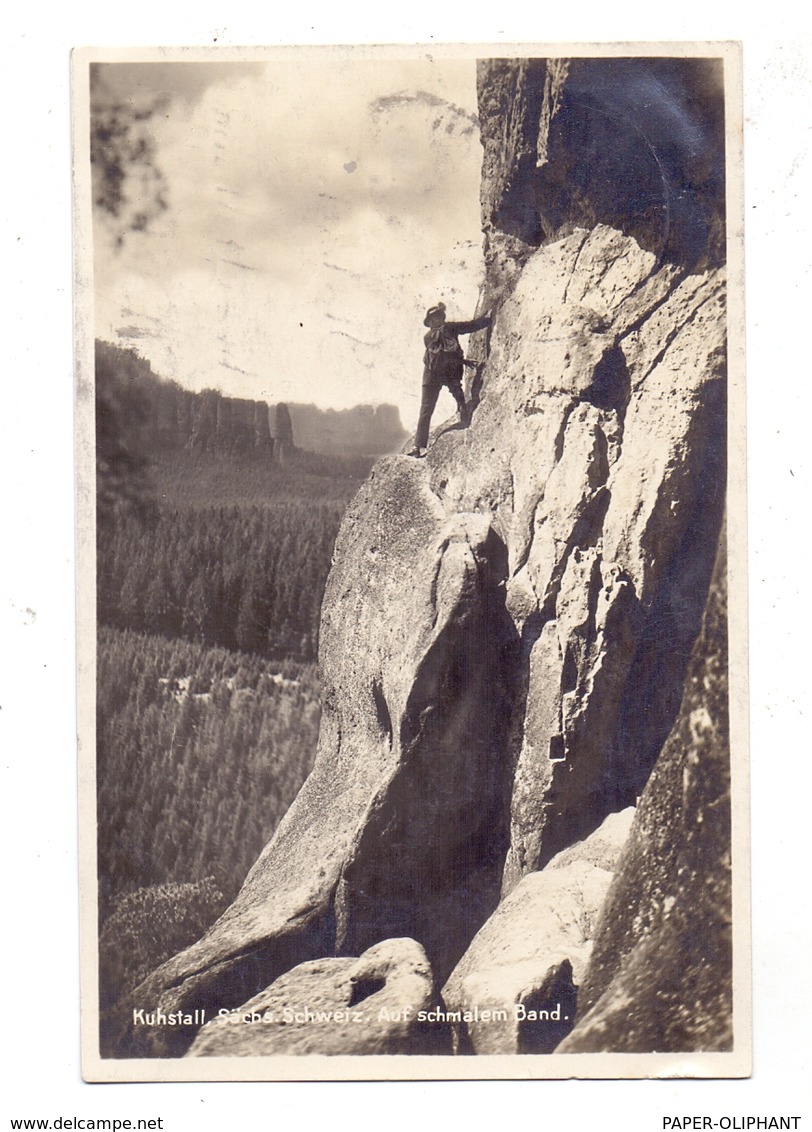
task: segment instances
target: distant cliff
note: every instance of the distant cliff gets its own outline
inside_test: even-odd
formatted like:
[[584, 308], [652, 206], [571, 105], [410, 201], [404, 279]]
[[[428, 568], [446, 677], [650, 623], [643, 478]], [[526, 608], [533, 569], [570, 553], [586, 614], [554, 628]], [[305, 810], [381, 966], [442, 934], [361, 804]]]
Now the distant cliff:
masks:
[[114, 384], [132, 407], [135, 399], [139, 415], [138, 429], [142, 446], [150, 453], [170, 453], [181, 450], [212, 455], [270, 459], [277, 442], [290, 458], [293, 448], [326, 455], [373, 456], [398, 450], [406, 437], [395, 405], [360, 405], [346, 411], [326, 410], [307, 404], [281, 406], [286, 412], [286, 426], [278, 434], [277, 407], [261, 401], [229, 397], [216, 390], [188, 391], [175, 382], [164, 380], [154, 373], [149, 363], [132, 351], [99, 341], [96, 348], [97, 378], [97, 400], [101, 415], [110, 410], [104, 396]]
[[[721, 66], [708, 60], [494, 60], [479, 66], [487, 309], [493, 310], [490, 333], [477, 335], [471, 353], [479, 359], [470, 428], [437, 426], [425, 461], [394, 454], [379, 461], [344, 517], [321, 613], [320, 664], [325, 688], [316, 766], [232, 905], [200, 941], [157, 970], [133, 995], [168, 1012], [275, 1000], [294, 986], [318, 986], [331, 1002], [378, 996], [408, 981], [394, 955], [421, 971], [420, 994], [429, 1002], [423, 952], [434, 975], [434, 994], [462, 1006], [482, 1005], [485, 994], [522, 1006], [525, 1018], [555, 1003], [577, 1001], [574, 970], [588, 988], [575, 1049], [600, 1048], [589, 1032], [618, 972], [607, 960], [582, 974], [616, 856], [606, 819], [636, 804], [653, 770], [660, 782], [656, 799], [642, 804], [607, 914], [619, 920], [615, 933], [603, 923], [600, 956], [611, 952], [619, 932], [624, 950], [648, 956], [661, 945], [677, 967], [681, 940], [705, 949], [701, 977], [717, 981], [713, 1007], [719, 1024], [693, 1028], [656, 1026], [664, 1007], [652, 967], [648, 979], [629, 977], [642, 1050], [726, 1048], [730, 1015], [729, 888], [708, 875], [719, 868], [728, 828], [723, 824], [707, 858], [693, 841], [683, 851], [692, 872], [662, 896], [673, 863], [658, 840], [650, 852], [639, 821], [667, 813], [677, 836], [687, 836], [692, 815], [721, 814], [728, 760], [722, 693], [704, 710], [700, 654], [688, 666], [699, 634], [724, 518], [727, 398]], [[118, 1053], [179, 1056], [190, 1048], [196, 1025], [134, 1033], [124, 1003], [118, 1021]], [[572, 1028], [514, 1027], [499, 1049], [548, 1053]], [[714, 719], [714, 774], [684, 777], [703, 743], [690, 746], [691, 720]], [[339, 958], [368, 956], [385, 941], [387, 961], [358, 989]], [[628, 891], [642, 908], [657, 893], [657, 916], [627, 929], [617, 904]], [[696, 649], [722, 657], [718, 603]], [[565, 883], [570, 924], [556, 936], [550, 908]], [[476, 957], [514, 956], [497, 988]], [[454, 1034], [454, 1049], [492, 1049], [474, 1027]], [[664, 987], [674, 1016], [690, 990], [675, 974]], [[315, 1032], [290, 1037], [296, 1051], [320, 1052]], [[692, 685], [689, 720], [676, 723], [687, 679]], [[229, 1052], [213, 1035], [190, 1052]], [[394, 943], [406, 936], [421, 946], [420, 960]], [[417, 1047], [436, 1054], [427, 1036], [409, 1035]], [[516, 933], [536, 933], [533, 948]]]
[[375, 406], [364, 404], [343, 410], [321, 409], [311, 404], [287, 402], [296, 446], [310, 451], [334, 455], [382, 455], [394, 453], [402, 446], [408, 435], [402, 425], [398, 409], [394, 405], [384, 404]]

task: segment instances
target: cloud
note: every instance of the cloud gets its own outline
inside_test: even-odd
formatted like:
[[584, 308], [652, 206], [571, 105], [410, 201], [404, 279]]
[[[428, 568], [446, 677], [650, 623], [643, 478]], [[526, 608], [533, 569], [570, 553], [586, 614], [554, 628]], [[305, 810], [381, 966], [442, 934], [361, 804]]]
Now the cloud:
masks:
[[220, 364], [224, 367], [237, 373], [244, 375], [244, 376], [253, 378], [257, 376], [256, 374], [242, 369], [229, 363], [228, 361], [222, 360]]
[[[150, 330], [149, 356], [158, 371], [194, 389], [215, 385], [240, 395], [307, 400], [342, 407], [364, 400], [395, 400], [405, 414], [417, 411], [424, 308], [443, 297], [463, 319], [474, 312], [481, 270], [478, 194], [481, 153], [475, 122], [474, 61], [343, 60], [327, 65], [324, 61], [276, 62], [216, 81], [216, 71], [184, 78], [186, 94], [153, 123], [156, 153], [166, 174], [169, 207], [150, 231], [133, 238], [118, 258], [98, 249], [99, 326], [120, 324], [124, 305], [141, 316], [127, 321]], [[220, 338], [228, 343], [226, 364]]]
[[266, 64], [258, 62], [125, 62], [92, 64], [90, 68], [91, 88], [96, 96], [126, 102], [152, 101], [159, 100], [167, 104], [178, 101], [191, 105], [199, 100], [209, 88], [239, 82], [245, 78], [262, 72]]

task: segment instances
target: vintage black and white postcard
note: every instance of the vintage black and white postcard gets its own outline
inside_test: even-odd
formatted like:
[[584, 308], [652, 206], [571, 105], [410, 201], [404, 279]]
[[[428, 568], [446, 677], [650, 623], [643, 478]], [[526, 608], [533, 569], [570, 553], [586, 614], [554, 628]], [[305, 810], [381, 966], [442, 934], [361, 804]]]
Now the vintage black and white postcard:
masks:
[[747, 1076], [750, 1054], [740, 55], [736, 44], [503, 45], [499, 47], [88, 50], [74, 54], [74, 107], [80, 563], [80, 742], [84, 1071], [87, 1081]]

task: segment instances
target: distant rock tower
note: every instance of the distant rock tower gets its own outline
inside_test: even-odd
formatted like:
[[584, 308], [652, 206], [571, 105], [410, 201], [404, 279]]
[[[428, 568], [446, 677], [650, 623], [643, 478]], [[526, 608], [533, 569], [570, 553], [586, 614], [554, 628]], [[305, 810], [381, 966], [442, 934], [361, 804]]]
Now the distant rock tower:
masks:
[[252, 419], [251, 423], [253, 432], [254, 448], [266, 454], [273, 450], [273, 442], [271, 434], [268, 407], [265, 402], [255, 401], [252, 405]]
[[275, 408], [271, 410], [272, 415], [273, 455], [274, 462], [282, 464], [288, 462], [295, 450], [293, 440], [293, 431], [291, 418], [287, 405], [280, 402]]

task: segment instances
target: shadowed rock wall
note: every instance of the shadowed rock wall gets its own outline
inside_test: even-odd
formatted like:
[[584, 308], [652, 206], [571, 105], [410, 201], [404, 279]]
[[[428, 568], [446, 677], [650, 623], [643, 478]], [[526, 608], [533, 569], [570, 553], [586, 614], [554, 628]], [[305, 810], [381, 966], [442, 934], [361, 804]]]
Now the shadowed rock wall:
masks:
[[708, 605], [691, 661], [680, 713], [642, 796], [630, 837], [603, 910], [590, 962], [580, 991], [577, 1025], [557, 1052], [660, 1052], [694, 1050], [721, 1051], [732, 1049], [732, 975], [729, 728], [728, 721], [726, 563], [723, 542], [720, 548]]
[[725, 204], [725, 147], [722, 61], [718, 59], [616, 58], [558, 59], [488, 60], [479, 63], [478, 86], [484, 152], [482, 202], [489, 293], [502, 297], [532, 247], [580, 226], [588, 229], [602, 223], [634, 237], [642, 247], [662, 259], [698, 270], [724, 262]]

